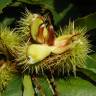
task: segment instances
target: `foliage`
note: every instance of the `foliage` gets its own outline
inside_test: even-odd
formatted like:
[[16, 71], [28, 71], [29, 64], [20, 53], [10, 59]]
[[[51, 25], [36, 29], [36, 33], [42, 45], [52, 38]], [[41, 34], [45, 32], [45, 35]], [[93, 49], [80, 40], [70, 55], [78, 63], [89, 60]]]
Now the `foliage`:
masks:
[[[87, 13], [87, 9], [84, 14], [80, 11], [84, 9], [84, 8], [80, 9], [76, 4], [77, 4], [78, 6], [77, 1], [71, 0], [65, 1], [67, 0], [56, 1], [58, 0], [1, 0], [0, 3], [0, 26], [1, 24], [0, 33], [0, 55], [4, 54], [9, 58], [6, 58], [12, 61], [12, 62], [17, 61], [12, 65], [16, 70], [16, 72], [12, 74], [12, 78], [10, 74], [11, 79], [9, 81], [9, 75], [7, 76], [8, 82], [6, 89], [4, 89], [4, 92], [0, 92], [0, 96], [53, 96], [84, 96], [95, 96], [96, 84], [96, 52], [92, 53], [92, 50], [88, 50], [90, 46], [88, 42], [90, 41], [90, 45], [91, 43], [90, 39], [87, 43], [86, 36], [84, 35], [90, 35], [91, 30], [96, 30], [96, 10], [93, 12], [92, 10]], [[69, 27], [69, 30], [65, 25], [71, 24], [70, 23], [70, 21], [74, 21], [74, 25], [78, 27], [78, 29], [74, 29], [77, 31], [79, 29], [85, 28], [87, 32], [83, 33], [82, 38], [80, 38], [80, 40], [82, 39], [86, 44], [87, 45], [82, 47], [81, 45], [77, 46], [76, 47], [74, 53], [76, 53], [75, 57], [73, 59], [70, 57], [72, 65], [79, 63], [81, 64], [81, 60], [84, 64], [84, 66], [76, 66], [75, 67], [73, 71], [75, 70], [76, 73], [72, 74], [72, 69], [70, 69], [68, 64], [63, 71], [63, 67], [60, 61], [64, 61], [63, 63], [67, 63], [69, 64], [69, 59], [64, 60], [64, 58], [69, 56], [68, 53], [61, 55], [56, 55], [54, 58], [53, 54], [46, 59], [39, 63], [42, 65], [38, 67], [38, 63], [31, 65], [28, 62], [26, 63], [26, 60], [31, 58], [26, 58], [25, 53], [27, 54], [28, 50], [28, 46], [34, 43], [40, 43], [41, 35], [42, 34], [38, 35], [38, 40], [32, 32], [31, 35], [34, 36], [29, 39], [30, 35], [29, 22], [33, 18], [29, 19], [25, 17], [29, 15], [24, 15], [26, 13], [26, 9], [30, 11], [30, 16], [31, 12], [36, 13], [37, 13], [41, 16], [43, 15], [48, 19], [48, 15], [51, 19], [51, 20], [45, 20], [41, 22], [46, 23], [46, 24], [44, 28], [47, 30], [46, 33], [48, 32], [48, 27], [46, 22], [50, 23], [51, 21], [54, 26], [54, 30], [60, 35], [61, 34], [63, 29], [64, 29], [64, 35], [69, 34], [74, 28], [74, 26]], [[45, 66], [46, 64], [48, 65], [50, 61], [54, 66], [58, 61], [60, 66], [56, 69], [52, 66], [53, 70], [54, 68], [55, 74], [53, 74], [53, 71], [50, 66]], [[38, 29], [39, 25], [39, 23], [37, 27], [37, 22], [34, 26], [30, 26], [36, 31]], [[1, 55], [0, 60], [0, 69], [1, 69], [3, 57]], [[78, 54], [76, 52], [80, 53], [79, 56], [82, 56], [81, 57], [77, 57], [77, 61], [75, 59]], [[51, 48], [51, 52], [52, 54], [54, 48], [51, 47], [49, 49]], [[87, 49], [87, 52], [83, 51], [84, 48]], [[70, 70], [65, 71], [68, 67]], [[80, 52], [81, 51], [83, 52], [83, 56]], [[91, 51], [90, 55], [87, 53]], [[56, 58], [60, 58], [57, 60], [56, 62]], [[0, 72], [0, 76], [3, 75]], [[3, 43], [5, 45], [2, 45], [2, 41]], [[23, 63], [21, 64], [20, 64], [21, 61]], [[19, 63], [19, 68], [18, 69], [18, 65]], [[93, 0], [94, 4], [95, 0]], [[72, 61], [76, 61], [75, 63]], [[0, 79], [4, 80], [0, 77]], [[1, 80], [0, 82], [0, 86], [1, 84]], [[23, 13], [23, 16], [22, 15], [21, 13]], [[21, 65], [25, 64], [24, 66]], [[31, 51], [33, 51], [32, 48]], [[5, 76], [4, 79], [6, 79]], [[9, 27], [11, 28], [6, 28]], [[34, 39], [33, 41], [31, 40]], [[24, 43], [27, 42], [26, 44]]]
[[7, 4], [8, 6], [11, 2], [12, 4], [12, 0], [1, 0], [0, 3], [0, 14], [2, 12], [3, 8], [7, 7]]
[[9, 84], [8, 85], [5, 92], [3, 92], [2, 96], [22, 96], [22, 80], [21, 82], [22, 78], [17, 74], [15, 74], [12, 78], [14, 79], [10, 80]]

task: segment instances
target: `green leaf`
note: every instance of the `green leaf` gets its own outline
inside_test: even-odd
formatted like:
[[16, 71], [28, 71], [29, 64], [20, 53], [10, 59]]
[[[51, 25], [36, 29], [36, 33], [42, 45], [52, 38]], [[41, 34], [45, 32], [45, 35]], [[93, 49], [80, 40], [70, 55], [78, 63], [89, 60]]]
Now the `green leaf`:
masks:
[[14, 75], [12, 80], [9, 82], [8, 86], [5, 91], [2, 95], [3, 96], [22, 96], [22, 86], [21, 88], [22, 84], [22, 80], [20, 76], [16, 75]]
[[79, 71], [80, 71], [87, 76], [92, 80], [95, 82], [96, 82], [96, 55], [91, 55], [87, 57], [86, 64], [84, 68], [79, 69]]
[[15, 7], [22, 6], [21, 2], [15, 2], [10, 5], [10, 6]]
[[70, 77], [70, 78], [65, 80], [63, 79], [57, 79], [56, 82], [56, 87], [58, 94], [58, 96], [96, 96], [96, 90], [95, 92], [96, 88], [96, 87], [88, 81], [85, 80], [80, 78], [80, 77], [73, 78], [75, 77]]
[[3, 8], [7, 7], [7, 5], [8, 5], [13, 1], [11, 0], [0, 0], [0, 14], [2, 12]]
[[4, 26], [7, 26], [12, 24], [15, 19], [16, 18], [11, 18], [5, 17], [5, 19], [1, 22], [0, 23], [1, 24]]
[[32, 84], [31, 77], [28, 75], [24, 75], [23, 84], [24, 89], [23, 96], [34, 96], [34, 90]]
[[79, 71], [84, 74], [90, 79], [92, 80], [90, 81], [94, 81], [92, 82], [96, 83], [96, 73], [93, 72], [89, 69], [80, 69]]
[[[47, 0], [18, 0], [18, 1], [30, 4], [39, 4], [43, 6], [43, 9], [47, 9], [51, 11], [53, 16], [55, 26], [56, 25], [66, 16], [66, 14], [73, 8], [73, 4], [70, 3], [67, 7], [60, 12], [57, 12], [57, 11], [54, 5], [55, 0], [49, 0], [51, 1]], [[66, 1], [65, 0], [65, 2], [66, 2]]]
[[96, 12], [94, 13], [93, 13], [81, 18], [77, 18], [79, 19], [75, 20], [75, 24], [76, 26], [87, 27], [87, 31], [91, 30], [96, 28]]
[[96, 73], [96, 55], [94, 54], [95, 55], [91, 55], [87, 57], [86, 63], [86, 67], [84, 68], [91, 70], [89, 71], [94, 71], [92, 72]]
[[0, 91], [0, 96], [2, 96], [1, 93]]
[[45, 95], [46, 96], [53, 96], [52, 90], [50, 86], [51, 86], [48, 82], [48, 81], [47, 77], [42, 77], [44, 78], [40, 77], [39, 76], [38, 80], [40, 84], [44, 91]]
[[54, 23], [56, 25], [61, 21], [72, 8], [73, 6], [74, 5], [70, 3], [67, 7], [68, 8], [65, 8], [62, 12], [58, 13], [55, 9], [51, 10], [53, 9], [49, 8], [51, 11], [53, 15]]

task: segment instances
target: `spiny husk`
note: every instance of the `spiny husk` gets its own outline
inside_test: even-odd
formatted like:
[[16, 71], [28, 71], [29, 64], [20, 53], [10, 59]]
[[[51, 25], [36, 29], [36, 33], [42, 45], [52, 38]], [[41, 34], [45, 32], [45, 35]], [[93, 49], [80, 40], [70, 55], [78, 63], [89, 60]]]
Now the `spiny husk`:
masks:
[[[68, 40], [71, 40], [70, 43], [67, 44], [69, 45], [64, 46], [64, 48], [68, 48], [66, 47], [68, 46], [69, 48], [63, 52], [59, 54], [56, 53], [55, 55], [55, 53], [52, 55], [41, 61], [40, 66], [44, 68], [48, 68], [56, 71], [61, 72], [63, 73], [67, 71], [69, 74], [69, 70], [70, 71], [74, 70], [73, 71], [76, 76], [76, 67], [82, 68], [80, 67], [85, 67], [85, 65], [86, 59], [91, 50], [90, 51], [90, 46], [92, 45], [90, 45], [86, 35], [85, 36], [86, 32], [86, 31], [85, 27], [84, 29], [80, 28], [75, 28], [75, 30], [72, 23], [71, 25], [67, 26], [64, 31], [63, 31], [61, 35], [59, 34], [60, 35], [56, 38], [61, 38], [57, 40], [61, 40], [61, 42], [63, 38], [60, 37], [64, 36], [64, 38], [70, 35], [72, 35], [74, 36], [70, 39]], [[70, 44], [70, 48], [69, 46]], [[67, 38], [66, 39], [67, 41]], [[58, 49], [57, 50], [58, 52]]]
[[24, 66], [24, 70], [25, 69], [31, 66], [35, 66], [37, 62], [39, 62], [43, 60], [45, 58], [51, 54], [51, 50], [49, 46], [45, 44], [27, 44], [19, 48], [18, 57], [16, 60], [19, 62], [19, 65], [23, 65]]
[[25, 10], [27, 11], [23, 14], [23, 16], [20, 20], [19, 22], [18, 20], [19, 26], [20, 27], [16, 29], [18, 29], [18, 32], [20, 32], [22, 37], [23, 37], [23, 40], [28, 40], [29, 39], [31, 35], [31, 31], [30, 27], [31, 27], [34, 16], [33, 15], [29, 10]]
[[[34, 70], [36, 73], [40, 73], [40, 70], [43, 74], [45, 69], [49, 70], [52, 69], [54, 71], [58, 71], [58, 73], [63, 72], [61, 73], [68, 72], [68, 73], [73, 70], [73, 71], [76, 76], [76, 67], [80, 67], [80, 68], [85, 66], [86, 59], [88, 54], [90, 51], [90, 45], [86, 35], [86, 29], [84, 28], [74, 28], [74, 23], [70, 23], [72, 24], [68, 24], [70, 25], [68, 26], [61, 32], [63, 34], [59, 34], [55, 40], [55, 44], [52, 46], [49, 47], [52, 48], [54, 47], [54, 45], [56, 49], [57, 48], [55, 52], [53, 52], [53, 49], [52, 49], [52, 53], [50, 55], [39, 62], [33, 65], [27, 64], [28, 60], [26, 56], [26, 51], [28, 47], [28, 46], [29, 45], [21, 47], [22, 51], [18, 53], [22, 55], [19, 55], [20, 59], [19, 57], [20, 60], [19, 60], [22, 65], [23, 63], [24, 71], [28, 68], [31, 69], [32, 73]], [[61, 44], [62, 46], [61, 41], [64, 41], [64, 44], [66, 40], [67, 44], [65, 44], [62, 48], [62, 49], [57, 46]], [[64, 50], [59, 53], [58, 48], [61, 50]], [[22, 54], [23, 52], [23, 56]], [[60, 44], [59, 43], [60, 41]]]
[[25, 43], [24, 45], [18, 47], [18, 50], [17, 55], [18, 53], [16, 60], [17, 61], [19, 66], [21, 65], [22, 66], [23, 65], [25, 71], [28, 67], [29, 69], [28, 63], [26, 62], [28, 62], [26, 54], [27, 49], [29, 45], [30, 44]]
[[9, 30], [11, 29], [6, 26], [1, 25], [0, 28], [0, 51], [5, 53], [6, 54], [10, 53], [10, 55], [15, 56], [16, 54], [16, 50], [17, 50], [19, 45], [20, 45], [21, 38], [20, 37], [17, 33], [14, 32], [14, 30]]
[[[42, 16], [39, 14], [32, 13], [28, 10], [27, 9], [25, 14], [24, 12], [24, 15], [20, 20], [18, 23], [19, 23], [19, 28], [17, 28], [17, 31], [19, 31], [19, 34], [20, 32], [23, 39], [24, 40], [26, 41], [29, 40], [34, 43], [34, 42], [37, 43], [44, 44], [53, 45], [55, 37], [55, 31], [51, 23], [49, 24], [45, 22], [47, 18], [43, 16]], [[49, 19], [49, 21], [47, 20], [49, 23], [50, 21]]]
[[0, 67], [0, 92], [3, 92], [7, 86], [9, 81], [11, 80], [13, 75], [12, 74], [12, 68], [8, 65], [10, 64], [5, 63], [1, 66]]
[[25, 43], [25, 44], [19, 47], [18, 46], [18, 50], [17, 55], [18, 53], [16, 60], [18, 64], [17, 64], [19, 67], [20, 65], [24, 73], [28, 68], [29, 71], [32, 66], [32, 70], [34, 70], [34, 66], [37, 64], [31, 64], [29, 63], [29, 59], [27, 55], [27, 53], [28, 47], [32, 44], [28, 43]]

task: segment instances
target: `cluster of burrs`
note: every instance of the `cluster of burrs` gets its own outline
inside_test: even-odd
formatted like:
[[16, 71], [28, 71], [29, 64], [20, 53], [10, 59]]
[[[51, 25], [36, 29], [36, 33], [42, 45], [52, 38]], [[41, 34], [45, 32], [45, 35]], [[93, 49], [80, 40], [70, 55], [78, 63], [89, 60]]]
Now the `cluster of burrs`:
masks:
[[20, 45], [18, 57], [17, 61], [19, 61], [19, 64], [23, 65], [24, 71], [31, 68], [31, 70], [37, 72], [37, 74], [40, 70], [43, 71], [47, 69], [52, 69], [53, 71], [55, 70], [59, 72], [63, 72], [64, 73], [65, 71], [70, 72], [68, 71], [73, 70], [74, 74], [76, 71], [76, 67], [84, 67], [84, 64], [86, 60], [87, 56], [90, 51], [90, 45], [86, 35], [86, 28], [82, 28], [76, 27], [75, 29], [74, 22], [69, 24], [69, 25], [57, 32], [55, 31], [53, 26], [51, 22], [51, 19], [47, 16], [42, 16], [38, 14], [33, 14], [27, 10], [24, 16], [19, 22], [19, 26], [18, 31], [25, 42], [22, 47]]
[[[46, 70], [52, 70], [52, 72], [56, 71], [64, 73], [65, 72], [73, 71], [75, 75], [76, 69], [76, 67], [83, 67], [89, 52], [90, 52], [90, 45], [86, 35], [86, 29], [77, 27], [75, 29], [74, 23], [69, 23], [69, 25], [65, 27], [65, 28], [61, 30], [61, 28], [57, 33], [54, 29], [53, 25], [51, 24], [51, 20], [49, 16], [42, 16], [39, 14], [34, 14], [30, 12], [27, 10], [23, 17], [20, 19], [18, 28], [14, 28], [17, 30], [11, 30], [8, 28], [2, 25], [0, 27], [0, 54], [4, 54], [7, 58], [9, 62], [10, 61], [14, 62], [17, 67], [19, 65], [22, 69], [23, 67], [23, 72], [29, 69], [33, 72], [39, 73], [40, 71], [44, 72]], [[0, 79], [2, 78], [1, 73], [3, 74], [2, 72], [5, 67], [3, 66], [9, 66], [9, 64], [2, 63], [0, 66]], [[9, 76], [7, 72], [5, 76]], [[0, 81], [0, 86], [2, 85]]]

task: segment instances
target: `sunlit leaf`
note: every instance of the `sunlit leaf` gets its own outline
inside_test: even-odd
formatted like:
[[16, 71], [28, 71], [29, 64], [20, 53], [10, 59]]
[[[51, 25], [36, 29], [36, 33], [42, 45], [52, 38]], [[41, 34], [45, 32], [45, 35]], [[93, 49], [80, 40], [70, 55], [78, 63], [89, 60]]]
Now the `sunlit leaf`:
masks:
[[31, 77], [28, 75], [24, 75], [23, 84], [24, 89], [23, 96], [34, 96], [34, 90], [32, 84]]

